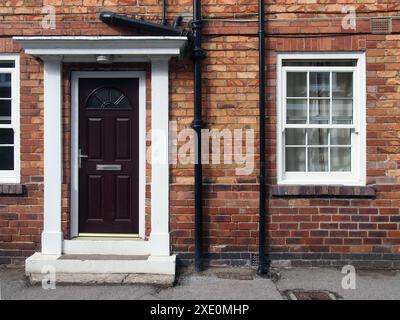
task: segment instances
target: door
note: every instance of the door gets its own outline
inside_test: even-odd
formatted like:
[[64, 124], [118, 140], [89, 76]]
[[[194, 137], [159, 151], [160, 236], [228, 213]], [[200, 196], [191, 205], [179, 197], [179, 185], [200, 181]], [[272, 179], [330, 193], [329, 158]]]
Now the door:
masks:
[[79, 233], [106, 234], [139, 234], [139, 228], [139, 79], [118, 78], [102, 78], [90, 79], [80, 78], [79, 83], [79, 222]]

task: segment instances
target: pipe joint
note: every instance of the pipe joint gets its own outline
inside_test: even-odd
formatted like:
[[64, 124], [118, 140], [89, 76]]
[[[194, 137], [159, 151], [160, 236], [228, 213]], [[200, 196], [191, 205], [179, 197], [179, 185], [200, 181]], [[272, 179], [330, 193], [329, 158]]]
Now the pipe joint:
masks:
[[192, 25], [192, 29], [198, 31], [202, 30], [203, 26], [203, 22], [200, 20], [195, 20], [191, 23]]
[[192, 123], [190, 127], [196, 131], [201, 130], [205, 128], [205, 124], [203, 120], [199, 119], [195, 119]]
[[196, 47], [193, 50], [193, 56], [198, 59], [201, 59], [205, 57], [204, 50], [200, 48]]

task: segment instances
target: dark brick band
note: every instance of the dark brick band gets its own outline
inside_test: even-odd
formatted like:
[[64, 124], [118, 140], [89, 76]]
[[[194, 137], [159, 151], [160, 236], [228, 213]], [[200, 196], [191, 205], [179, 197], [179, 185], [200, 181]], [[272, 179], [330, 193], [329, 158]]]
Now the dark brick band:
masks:
[[24, 186], [20, 184], [0, 184], [0, 196], [19, 196], [24, 195], [26, 190]]
[[[267, 257], [273, 267], [330, 267], [341, 268], [347, 265], [351, 265], [357, 268], [364, 269], [379, 269], [400, 270], [400, 254], [382, 253], [355, 254], [351, 253], [270, 253]], [[213, 253], [204, 255], [204, 265], [214, 267], [257, 267], [251, 262], [252, 254], [247, 252], [225, 252], [223, 253]], [[178, 265], [185, 267], [193, 265], [193, 254], [187, 253], [180, 253], [178, 256]]]

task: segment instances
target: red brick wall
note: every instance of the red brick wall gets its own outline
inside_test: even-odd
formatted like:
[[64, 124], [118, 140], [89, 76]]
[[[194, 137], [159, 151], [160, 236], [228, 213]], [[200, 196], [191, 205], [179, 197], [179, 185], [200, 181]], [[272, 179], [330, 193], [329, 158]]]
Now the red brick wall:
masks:
[[[24, 258], [33, 252], [40, 241], [41, 231], [43, 220], [43, 114], [43, 91], [41, 86], [43, 69], [40, 62], [30, 59], [21, 53], [21, 103], [20, 107], [21, 113], [21, 182], [25, 188], [24, 195], [0, 195], [0, 263], [10, 263], [12, 259]], [[0, 52], [17, 53], [20, 49], [11, 39], [3, 38], [0, 42]]]
[[[363, 18], [358, 21], [357, 34], [344, 34], [341, 25], [341, 4], [318, 1], [292, 1], [274, 0], [268, 6], [267, 46], [268, 138], [268, 183], [273, 186], [276, 182], [276, 54], [280, 52], [363, 51], [367, 52], [368, 130], [368, 183], [376, 189], [376, 199], [366, 199], [338, 196], [334, 198], [294, 196], [290, 198], [271, 197], [268, 205], [269, 235], [269, 249], [275, 259], [326, 260], [364, 259], [368, 258], [384, 260], [389, 257], [381, 254], [400, 254], [400, 240], [399, 131], [400, 96], [399, 81], [400, 20], [394, 20], [394, 35], [371, 35], [369, 21]], [[237, 1], [203, 1], [205, 18], [242, 18], [251, 20], [231, 22], [212, 19], [205, 22], [204, 48], [206, 53], [204, 64], [204, 119], [209, 129], [254, 129], [258, 133], [258, 65], [257, 22], [257, 0]], [[22, 181], [28, 191], [25, 197], [0, 197], [0, 261], [7, 262], [13, 257], [24, 256], [39, 248], [42, 223], [43, 137], [43, 102], [42, 66], [40, 62], [22, 55], [21, 65]], [[233, 165], [206, 165], [205, 170], [205, 249], [212, 264], [231, 263], [244, 264], [249, 257], [248, 252], [257, 252], [258, 224], [258, 197], [257, 170], [249, 177], [236, 176]], [[161, 20], [161, 1], [89, 0], [30, 1], [3, 1], [0, 6], [0, 52], [19, 52], [20, 48], [8, 37], [16, 35], [98, 35], [135, 34], [132, 30], [109, 28], [95, 19], [101, 8], [151, 20]], [[185, 258], [190, 258], [193, 251], [194, 221], [193, 166], [176, 165], [171, 168], [171, 224], [173, 249]], [[188, 57], [182, 61], [172, 60], [171, 65], [171, 120], [177, 120], [179, 128], [188, 128], [193, 118], [193, 97], [192, 64]], [[356, 4], [360, 17], [397, 15], [395, 11], [400, 9], [394, 0], [371, 1], [361, 0]], [[56, 5], [57, 13], [57, 30], [44, 30], [40, 27], [42, 3]], [[191, 0], [169, 1], [168, 13], [171, 21], [177, 14], [184, 13], [188, 23], [192, 11]], [[69, 221], [69, 177], [66, 169], [65, 176], [63, 211], [64, 228], [67, 232]], [[69, 136], [68, 67], [65, 71], [65, 141], [68, 146]], [[65, 168], [68, 169], [69, 149], [65, 148]]]

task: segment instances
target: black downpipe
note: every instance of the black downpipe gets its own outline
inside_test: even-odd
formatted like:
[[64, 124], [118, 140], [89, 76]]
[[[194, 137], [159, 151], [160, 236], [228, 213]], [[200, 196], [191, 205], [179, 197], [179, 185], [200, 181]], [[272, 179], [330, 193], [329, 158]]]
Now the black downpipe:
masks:
[[182, 31], [178, 29], [169, 26], [157, 24], [140, 20], [132, 19], [115, 13], [109, 12], [103, 12], [100, 14], [100, 18], [104, 23], [115, 26], [122, 27], [134, 28], [163, 35], [164, 36], [190, 36], [186, 31]]
[[195, 268], [197, 272], [201, 271], [202, 265], [203, 226], [203, 208], [202, 204], [203, 200], [203, 181], [202, 158], [202, 129], [205, 127], [202, 119], [202, 62], [203, 58], [202, 41], [202, 23], [201, 0], [194, 0], [193, 5], [193, 20], [192, 24], [193, 36], [193, 49], [194, 71], [194, 98], [195, 102], [194, 111], [195, 117], [192, 126], [197, 135], [195, 174]]
[[167, 0], [163, 0], [162, 17], [162, 23], [165, 27], [167, 24]]
[[266, 91], [265, 87], [266, 83], [266, 69], [265, 56], [266, 52], [265, 47], [265, 0], [259, 0], [259, 102], [260, 148], [260, 169], [259, 184], [260, 182], [259, 191], [259, 265], [257, 273], [261, 276], [264, 276], [268, 274], [266, 256], [266, 216], [267, 212], [266, 203], [267, 199], [266, 176], [266, 123], [265, 125], [266, 117]]

